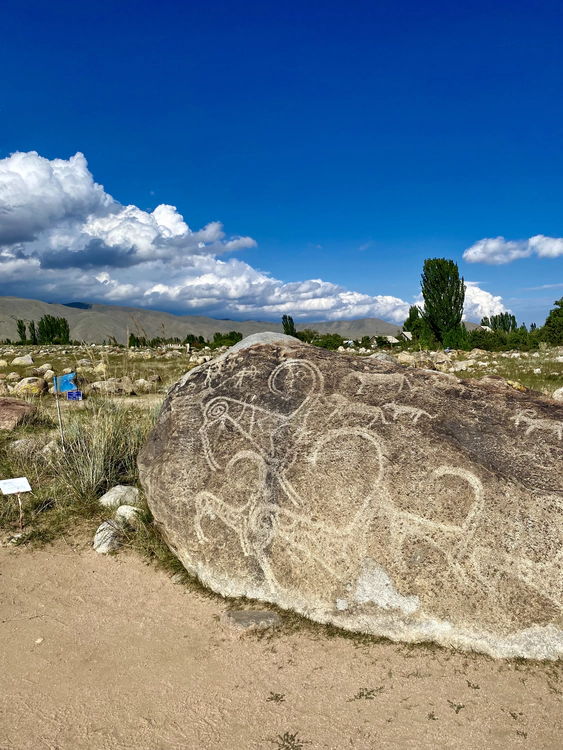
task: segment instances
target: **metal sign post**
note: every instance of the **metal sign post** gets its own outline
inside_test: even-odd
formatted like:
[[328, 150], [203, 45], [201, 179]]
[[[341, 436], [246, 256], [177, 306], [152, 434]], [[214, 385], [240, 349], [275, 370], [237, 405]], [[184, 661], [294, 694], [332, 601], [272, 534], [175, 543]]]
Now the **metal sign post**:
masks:
[[55, 382], [54, 393], [55, 391], [56, 405], [57, 409], [59, 426], [60, 430], [61, 440], [62, 449], [63, 453], [66, 453], [64, 441], [64, 435], [60, 407], [58, 395], [58, 388]]

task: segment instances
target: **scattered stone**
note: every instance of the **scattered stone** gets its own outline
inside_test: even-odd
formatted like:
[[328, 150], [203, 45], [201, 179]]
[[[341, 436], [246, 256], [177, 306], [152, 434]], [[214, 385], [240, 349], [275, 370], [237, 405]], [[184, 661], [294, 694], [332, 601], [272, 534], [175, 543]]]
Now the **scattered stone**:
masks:
[[175, 358], [179, 358], [182, 357], [182, 353], [176, 350], [170, 350], [172, 351], [167, 351], [164, 356], [167, 359]]
[[129, 505], [120, 505], [115, 512], [114, 519], [119, 526], [123, 528], [136, 528], [140, 520], [140, 510], [136, 507]]
[[43, 377], [46, 382], [50, 382], [54, 379], [55, 374], [53, 370], [48, 370], [44, 372]]
[[452, 363], [452, 368], [453, 372], [455, 372], [466, 371], [469, 367], [469, 362], [465, 361], [460, 361]]
[[494, 378], [470, 380], [367, 358], [348, 358], [276, 333], [251, 336], [198, 370], [191, 370], [169, 391], [155, 427], [139, 455], [140, 476], [156, 523], [189, 573], [223, 596], [244, 596], [294, 610], [310, 618], [348, 629], [410, 642], [432, 640], [450, 647], [483, 651], [495, 657], [560, 658], [563, 654], [563, 404]]
[[26, 354], [26, 355], [15, 358], [11, 363], [12, 365], [19, 366], [26, 366], [34, 364], [34, 360], [30, 354]]
[[416, 352], [413, 354], [414, 360], [414, 366], [420, 368], [431, 370], [435, 370], [436, 368], [435, 364], [428, 352]]
[[29, 454], [33, 452], [37, 449], [37, 445], [35, 441], [27, 438], [23, 438], [15, 441], [9, 444], [9, 448], [11, 452], [21, 455], [25, 455]]
[[480, 359], [484, 357], [489, 356], [489, 352], [486, 351], [478, 348], [474, 348], [472, 351], [467, 354], [467, 358], [470, 359]]
[[152, 389], [151, 383], [143, 378], [134, 381], [133, 386], [134, 390], [137, 394], [150, 392]]
[[367, 357], [367, 359], [380, 361], [385, 362], [389, 362], [395, 364], [396, 360], [390, 355], [384, 352], [378, 352]]
[[60, 450], [59, 446], [56, 440], [52, 440], [44, 446], [41, 452], [47, 457], [52, 457], [58, 454]]
[[63, 374], [69, 374], [75, 371], [71, 368], [66, 368], [64, 369], [63, 370]]
[[50, 363], [46, 363], [33, 370], [33, 374], [41, 376], [42, 375], [48, 371], [52, 370], [52, 364]]
[[111, 378], [105, 381], [97, 381], [88, 385], [88, 392], [92, 392], [107, 395], [133, 395], [133, 385], [131, 380], [128, 376], [121, 378]]
[[112, 488], [99, 499], [99, 504], [107, 508], [115, 509], [122, 505], [138, 506], [140, 494], [138, 488], [133, 486], [117, 485]]
[[0, 367], [6, 367], [8, 366], [8, 362], [6, 360], [2, 359], [0, 359]]
[[271, 628], [278, 627], [282, 622], [281, 618], [277, 613], [270, 611], [232, 610], [225, 610], [221, 615], [220, 621], [225, 627], [242, 631], [255, 630], [264, 630]]
[[14, 395], [19, 396], [39, 396], [48, 390], [48, 386], [45, 380], [39, 377], [28, 377], [19, 381], [14, 387]]
[[100, 554], [107, 554], [118, 549], [122, 543], [121, 533], [116, 524], [110, 521], [104, 521], [98, 528], [95, 535], [93, 544], [94, 550]]
[[15, 372], [11, 372], [6, 376], [6, 380], [10, 381], [11, 382], [15, 382], [20, 380], [20, 376], [19, 374]]
[[24, 401], [9, 397], [0, 397], [0, 430], [4, 430], [11, 431], [26, 418], [37, 412], [36, 407]]
[[399, 364], [414, 367], [416, 363], [416, 360], [414, 356], [407, 352], [403, 351], [398, 354], [396, 362]]
[[559, 401], [563, 401], [563, 387], [561, 387], [553, 392], [552, 397], [554, 400]]

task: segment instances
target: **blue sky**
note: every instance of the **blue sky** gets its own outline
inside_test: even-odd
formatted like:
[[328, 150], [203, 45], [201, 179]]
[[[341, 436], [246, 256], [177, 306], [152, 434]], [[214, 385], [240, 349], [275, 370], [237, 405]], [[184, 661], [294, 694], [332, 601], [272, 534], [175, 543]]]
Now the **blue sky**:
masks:
[[[302, 320], [373, 316], [399, 321], [417, 295], [423, 259], [436, 256], [454, 258], [470, 287], [468, 317], [510, 308], [520, 321], [542, 323], [554, 299], [563, 296], [563, 149], [563, 5], [559, 2], [291, 2], [191, 2], [3, 0], [0, 103], [0, 293], [57, 301], [87, 299], [236, 318], [278, 318], [285, 311]], [[22, 160], [10, 154], [38, 152]]]

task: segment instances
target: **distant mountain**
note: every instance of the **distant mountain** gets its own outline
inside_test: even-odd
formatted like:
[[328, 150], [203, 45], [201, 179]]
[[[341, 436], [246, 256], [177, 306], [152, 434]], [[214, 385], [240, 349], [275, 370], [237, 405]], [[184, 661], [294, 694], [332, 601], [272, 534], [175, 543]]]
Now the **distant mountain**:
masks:
[[[183, 340], [190, 333], [210, 339], [215, 332], [226, 333], [233, 330], [241, 332], [243, 336], [266, 331], [283, 332], [282, 322], [219, 320], [203, 316], [193, 315], [180, 316], [148, 309], [91, 303], [54, 304], [14, 297], [0, 297], [0, 341], [8, 338], [14, 341], [18, 340], [16, 320], [20, 319], [37, 321], [46, 314], [66, 318], [69, 322], [71, 339], [94, 343], [100, 343], [111, 336], [125, 344], [128, 330], [138, 336], [145, 336], [149, 339], [157, 337], [177, 337]], [[375, 318], [364, 319], [301, 323], [296, 324], [297, 330], [312, 328], [321, 333], [337, 333], [346, 338], [358, 339], [365, 335], [396, 335], [403, 327]]]

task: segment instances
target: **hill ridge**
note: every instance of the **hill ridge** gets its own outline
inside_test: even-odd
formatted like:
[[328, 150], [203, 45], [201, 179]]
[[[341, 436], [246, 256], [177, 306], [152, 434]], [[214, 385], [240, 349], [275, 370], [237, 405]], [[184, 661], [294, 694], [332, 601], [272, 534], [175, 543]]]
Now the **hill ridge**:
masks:
[[[0, 298], [0, 340], [18, 340], [16, 319], [39, 321], [42, 316], [47, 314], [65, 318], [69, 321], [71, 339], [95, 344], [114, 336], [120, 343], [126, 343], [127, 331], [152, 338], [163, 336], [184, 339], [189, 333], [209, 339], [217, 332], [226, 333], [233, 330], [239, 331], [245, 336], [266, 331], [283, 332], [280, 315], [280, 322], [256, 320], [237, 321], [230, 319], [217, 319], [199, 315], [181, 315], [144, 308], [96, 303], [52, 303], [16, 297], [6, 296]], [[296, 323], [296, 329], [313, 328], [321, 333], [337, 333], [346, 338], [360, 338], [365, 335], [396, 335], [403, 327], [377, 318], [363, 318], [362, 319], [304, 322]]]

